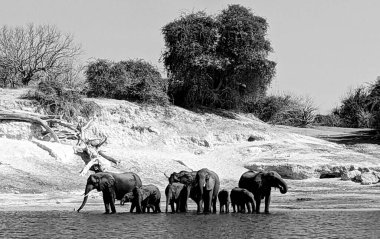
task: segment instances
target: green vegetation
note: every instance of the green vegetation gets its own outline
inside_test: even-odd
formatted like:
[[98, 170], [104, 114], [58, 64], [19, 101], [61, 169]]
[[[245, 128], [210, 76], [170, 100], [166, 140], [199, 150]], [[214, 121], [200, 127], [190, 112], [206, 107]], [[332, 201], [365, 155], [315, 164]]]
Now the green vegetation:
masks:
[[192, 107], [201, 105], [215, 108], [236, 109], [245, 101], [258, 99], [263, 96], [275, 73], [276, 63], [267, 59], [268, 55], [272, 50], [270, 43], [266, 36], [268, 25], [265, 19], [255, 15], [248, 9], [239, 5], [231, 5], [215, 17], [209, 16], [203, 11], [182, 16], [178, 19], [164, 26], [162, 30], [164, 37], [166, 49], [163, 55], [163, 62], [169, 74], [169, 94], [175, 104], [187, 107]]
[[36, 100], [44, 111], [48, 114], [53, 115], [59, 115], [66, 120], [71, 121], [76, 120], [80, 117], [90, 118], [96, 114], [100, 113], [100, 107], [95, 103], [91, 101], [83, 101], [82, 96], [78, 90], [74, 89], [66, 88], [64, 83], [57, 81], [50, 81], [46, 80], [40, 82], [35, 90], [30, 90], [25, 97], [26, 98]]
[[100, 59], [89, 64], [85, 72], [88, 85], [88, 90], [87, 95], [93, 97], [103, 97], [124, 100], [138, 101], [163, 104], [168, 103], [167, 88], [167, 80], [162, 78], [157, 69], [150, 64], [142, 60], [135, 60], [121, 61], [116, 63], [106, 60]]
[[331, 126], [336, 126], [354, 128], [380, 128], [380, 78], [378, 77], [377, 81], [373, 83], [367, 87], [361, 86], [355, 89], [348, 92], [346, 96], [342, 100], [341, 105], [333, 110], [329, 115], [322, 116], [318, 116], [315, 123], [320, 125]]
[[248, 103], [245, 106], [245, 110], [256, 115], [260, 119], [266, 122], [274, 124], [278, 124], [285, 125], [303, 127], [308, 126], [314, 122], [316, 108], [313, 105], [312, 101], [308, 98], [297, 97], [287, 94], [288, 95], [273, 96], [266, 96], [254, 102]]

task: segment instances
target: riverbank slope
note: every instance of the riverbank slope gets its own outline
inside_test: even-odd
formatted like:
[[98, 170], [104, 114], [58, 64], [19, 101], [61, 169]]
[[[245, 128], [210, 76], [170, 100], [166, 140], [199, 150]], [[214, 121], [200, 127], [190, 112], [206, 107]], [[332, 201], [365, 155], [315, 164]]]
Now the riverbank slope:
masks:
[[[284, 177], [289, 185], [289, 192], [283, 196], [277, 191], [273, 191], [273, 206], [280, 208], [380, 208], [379, 184], [362, 185], [351, 181], [342, 181], [341, 176], [347, 171], [357, 170], [362, 173], [379, 171], [380, 163], [379, 155], [380, 149], [378, 144], [371, 142], [352, 143], [330, 142], [321, 138], [342, 134], [334, 130], [318, 129], [305, 130], [289, 127], [270, 125], [262, 122], [250, 114], [237, 114], [232, 112], [203, 110], [191, 111], [173, 106], [164, 107], [160, 106], [144, 105], [123, 101], [104, 99], [88, 99], [96, 102], [102, 108], [89, 130], [89, 137], [108, 137], [107, 144], [103, 146], [107, 153], [122, 162], [110, 170], [118, 172], [133, 171], [140, 175], [144, 184], [155, 184], [163, 191], [167, 183], [164, 173], [169, 174], [174, 171], [187, 170], [196, 170], [206, 167], [214, 171], [220, 176], [222, 188], [230, 189], [236, 186], [241, 174], [249, 169], [258, 170], [276, 170]], [[79, 177], [79, 172], [84, 165], [80, 157], [74, 155], [71, 143], [64, 145], [39, 140], [34, 126], [27, 123], [1, 122], [0, 127], [0, 176], [2, 180], [0, 189], [4, 196], [0, 203], [0, 209], [4, 210], [11, 207], [32, 207], [48, 205], [52, 208], [71, 208], [73, 204], [81, 201], [81, 195], [87, 177]], [[20, 99], [21, 91], [6, 90], [0, 98], [0, 109], [12, 109], [32, 111], [38, 111], [37, 107], [30, 101]], [[100, 194], [94, 193], [94, 202], [101, 203]], [[324, 175], [334, 175], [338, 178], [326, 179], [318, 179]], [[347, 136], [355, 134], [342, 132]]]

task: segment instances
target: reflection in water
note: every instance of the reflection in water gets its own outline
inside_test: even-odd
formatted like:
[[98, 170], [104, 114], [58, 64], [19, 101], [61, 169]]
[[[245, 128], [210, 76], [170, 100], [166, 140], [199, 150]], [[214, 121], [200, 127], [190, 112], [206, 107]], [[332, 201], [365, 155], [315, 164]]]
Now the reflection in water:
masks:
[[81, 213], [61, 211], [46, 211], [42, 212], [34, 211], [22, 211], [18, 212], [1, 212], [0, 217], [0, 238], [13, 238], [17, 237], [40, 238], [89, 238], [102, 237], [119, 238], [123, 237], [134, 238], [380, 238], [380, 211], [288, 211], [274, 212], [270, 215], [260, 214], [218, 214], [198, 215], [193, 212], [185, 214], [141, 214], [121, 213], [110, 215], [103, 214], [98, 211], [94, 211]]

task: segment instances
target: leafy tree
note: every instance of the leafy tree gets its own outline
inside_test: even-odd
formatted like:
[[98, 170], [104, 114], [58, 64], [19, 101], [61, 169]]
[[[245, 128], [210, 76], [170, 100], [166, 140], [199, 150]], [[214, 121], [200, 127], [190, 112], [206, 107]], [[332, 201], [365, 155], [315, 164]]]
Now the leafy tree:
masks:
[[12, 28], [4, 25], [0, 30], [0, 68], [3, 85], [8, 86], [15, 87], [22, 84], [27, 85], [32, 80], [37, 77], [57, 77], [62, 73], [66, 73], [71, 70], [73, 59], [80, 54], [80, 46], [75, 44], [72, 36], [67, 34], [62, 34], [56, 27], [49, 25], [42, 25], [36, 26], [32, 24], [23, 27], [16, 27]]
[[202, 105], [227, 108], [235, 108], [243, 98], [255, 98], [264, 94], [275, 73], [275, 63], [267, 59], [268, 55], [272, 50], [270, 43], [266, 38], [267, 24], [265, 19], [254, 15], [250, 10], [238, 5], [231, 5], [214, 18], [203, 12], [194, 13], [182, 16], [178, 19], [164, 26], [162, 31], [165, 39], [166, 49], [163, 55], [163, 61], [169, 73], [170, 82], [169, 91], [176, 104], [187, 106]]
[[89, 86], [88, 96], [97, 97], [104, 97], [118, 99], [140, 101], [155, 103], [167, 103], [167, 83], [166, 79], [162, 79], [161, 75], [155, 67], [148, 63], [142, 60], [135, 60], [121, 61], [116, 63], [105, 60], [98, 60], [89, 64], [85, 73], [86, 75], [86, 80]]
[[359, 127], [368, 127], [370, 123], [369, 124], [370, 118], [370, 113], [368, 109], [368, 103], [369, 103], [368, 99], [369, 94], [368, 91], [365, 87], [359, 87], [354, 90], [349, 92], [347, 96], [342, 100], [342, 105], [337, 109], [335, 113], [341, 118], [343, 126], [346, 127], [358, 128]]

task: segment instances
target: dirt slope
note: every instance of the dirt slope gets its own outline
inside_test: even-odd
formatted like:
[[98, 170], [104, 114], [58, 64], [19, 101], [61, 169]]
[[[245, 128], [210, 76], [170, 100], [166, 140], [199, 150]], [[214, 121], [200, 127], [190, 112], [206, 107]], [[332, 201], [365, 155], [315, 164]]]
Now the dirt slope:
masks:
[[[89, 133], [90, 137], [108, 136], [108, 141], [104, 148], [108, 154], [122, 161], [120, 165], [112, 168], [112, 171], [132, 171], [139, 174], [144, 184], [153, 183], [164, 189], [167, 183], [164, 173], [182, 170], [196, 170], [206, 167], [218, 173], [222, 182], [222, 187], [229, 189], [237, 185], [240, 175], [248, 169], [274, 169], [286, 178], [299, 179], [311, 178], [307, 180], [287, 180], [292, 191], [285, 195], [275, 194], [284, 207], [289, 207], [289, 200], [297, 205], [297, 198], [319, 197], [313, 194], [317, 185], [321, 185], [321, 192], [331, 191], [337, 193], [333, 199], [338, 200], [342, 183], [376, 207], [380, 207], [378, 198], [373, 202], [373, 196], [365, 197], [362, 191], [367, 190], [370, 194], [379, 192], [379, 188], [374, 185], [369, 187], [352, 182], [332, 181], [319, 181], [318, 177], [321, 173], [349, 167], [379, 169], [380, 159], [369, 150], [374, 144], [366, 144], [363, 151], [348, 145], [335, 143], [313, 137], [294, 133], [294, 129], [266, 124], [248, 114], [236, 114], [222, 111], [206, 112], [195, 112], [172, 106], [168, 107], [141, 105], [130, 102], [106, 99], [91, 99], [102, 107], [100, 115], [94, 121]], [[32, 139], [31, 135], [35, 130], [25, 123], [0, 123], [0, 158], [0, 176], [2, 180], [0, 187], [1, 193], [57, 193], [62, 191], [75, 192], [69, 195], [78, 197], [85, 184], [86, 178], [79, 177], [79, 172], [84, 165], [83, 161], [72, 153], [72, 145], [61, 145]], [[31, 102], [20, 100], [14, 95], [8, 98], [2, 95], [0, 109], [36, 110]], [[62, 199], [70, 196], [61, 195]], [[305, 208], [309, 203], [304, 201]], [[9, 200], [3, 203], [12, 203]]]

